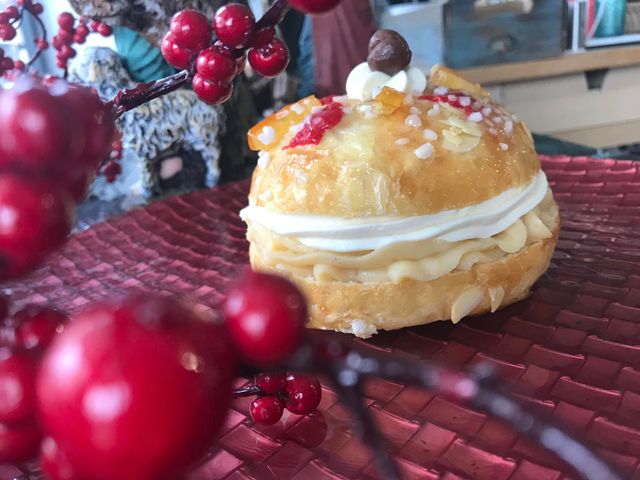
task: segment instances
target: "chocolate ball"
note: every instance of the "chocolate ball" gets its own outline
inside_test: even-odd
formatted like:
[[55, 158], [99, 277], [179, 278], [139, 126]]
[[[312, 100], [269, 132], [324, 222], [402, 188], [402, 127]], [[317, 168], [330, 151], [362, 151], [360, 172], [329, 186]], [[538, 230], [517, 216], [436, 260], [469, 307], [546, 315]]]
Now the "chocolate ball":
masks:
[[369, 44], [369, 53], [367, 61], [371, 70], [376, 71], [380, 71], [392, 76], [409, 66], [412, 58], [412, 53], [407, 42], [398, 32], [391, 30], [378, 30], [371, 38]]

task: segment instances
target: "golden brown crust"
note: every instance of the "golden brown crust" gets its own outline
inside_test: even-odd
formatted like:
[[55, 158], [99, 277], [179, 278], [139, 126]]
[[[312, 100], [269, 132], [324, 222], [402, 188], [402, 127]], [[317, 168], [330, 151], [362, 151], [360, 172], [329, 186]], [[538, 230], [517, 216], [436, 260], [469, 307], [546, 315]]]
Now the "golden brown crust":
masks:
[[[559, 226], [559, 217], [553, 229], [553, 237], [533, 243], [515, 254], [508, 255], [499, 261], [476, 265], [470, 271], [450, 273], [430, 282], [408, 280], [398, 283], [363, 284], [352, 282], [319, 282], [293, 275], [289, 277], [304, 291], [311, 305], [310, 327], [353, 333], [358, 336], [367, 337], [379, 330], [389, 330], [450, 319], [453, 305], [466, 292], [479, 288], [482, 293], [482, 302], [468, 314], [477, 315], [491, 311], [491, 300], [490, 289], [504, 289], [504, 297], [498, 306], [504, 307], [527, 296], [532, 285], [547, 268], [557, 241]], [[260, 265], [258, 257], [252, 253], [252, 265], [259, 270], [269, 270]]]
[[[452, 117], [466, 121], [464, 110], [442, 107], [439, 115], [428, 115], [434, 104], [429, 101], [416, 101], [413, 106], [402, 104], [393, 114], [382, 113], [373, 117], [365, 111], [371, 106], [376, 111], [376, 102], [348, 103], [352, 113], [347, 113], [338, 126], [326, 133], [320, 144], [284, 149], [295, 133], [290, 132], [269, 148], [269, 161], [265, 168], [256, 168], [253, 178], [251, 196], [252, 203], [276, 212], [327, 215], [342, 217], [423, 215], [480, 203], [496, 196], [505, 190], [528, 183], [541, 168], [530, 134], [523, 124], [503, 115], [493, 125], [494, 114], [487, 115], [484, 122], [474, 124], [482, 130], [477, 147], [461, 154], [445, 148], [444, 131], [452, 128], [446, 121]], [[430, 158], [422, 159], [416, 155], [416, 149], [427, 142], [424, 136], [424, 129], [431, 129], [439, 138], [431, 142], [435, 151]], [[420, 127], [406, 125], [412, 107], [419, 109]], [[513, 133], [505, 133], [505, 123], [513, 123]], [[396, 144], [401, 139], [408, 141], [405, 145]], [[499, 107], [492, 103], [495, 113]]]

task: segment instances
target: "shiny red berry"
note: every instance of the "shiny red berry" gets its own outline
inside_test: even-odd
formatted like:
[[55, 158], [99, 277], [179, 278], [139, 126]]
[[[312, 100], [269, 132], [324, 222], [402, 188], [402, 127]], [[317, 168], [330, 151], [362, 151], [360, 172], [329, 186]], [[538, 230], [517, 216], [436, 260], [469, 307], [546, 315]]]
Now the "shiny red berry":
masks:
[[14, 67], [14, 63], [12, 59], [7, 57], [4, 57], [0, 63], [0, 69], [5, 71], [12, 70]]
[[71, 87], [61, 97], [79, 120], [85, 126], [86, 132], [84, 147], [78, 154], [78, 166], [82, 169], [89, 171], [94, 171], [110, 152], [115, 130], [115, 118], [112, 109], [108, 103], [102, 101], [100, 97], [91, 89], [80, 86]]
[[12, 425], [35, 419], [36, 414], [35, 379], [37, 366], [35, 357], [26, 351], [13, 351], [7, 348], [0, 348], [0, 423]]
[[67, 45], [63, 45], [60, 50], [60, 57], [66, 60], [68, 60], [74, 58], [77, 54], [76, 50], [71, 47]]
[[296, 9], [306, 14], [318, 14], [325, 13], [333, 9], [339, 4], [341, 0], [288, 0], [291, 6]]
[[8, 14], [10, 18], [15, 19], [19, 18], [20, 14], [18, 9], [15, 6], [11, 5], [5, 9], [5, 13], [7, 13]]
[[14, 426], [10, 426], [0, 423], [0, 463], [22, 463], [34, 459], [38, 453], [41, 441], [41, 432], [36, 423], [32, 422]]
[[242, 4], [234, 3], [229, 3], [221, 8], [216, 13], [213, 21], [215, 33], [220, 41], [232, 48], [241, 48], [248, 45], [252, 37], [255, 24], [255, 19], [250, 9]]
[[70, 108], [66, 101], [59, 95], [53, 95], [41, 86], [35, 84], [30, 86], [28, 77], [24, 79], [13, 88], [0, 93], [0, 133], [0, 167], [17, 167], [34, 171], [40, 174], [54, 171], [62, 173], [73, 167], [86, 142], [86, 127]]
[[253, 35], [250, 46], [253, 48], [260, 48], [266, 45], [274, 39], [275, 35], [275, 28], [270, 26], [256, 31]]
[[246, 361], [256, 366], [276, 364], [284, 361], [300, 347], [305, 330], [305, 323], [307, 319], [307, 312], [305, 299], [294, 284], [282, 277], [258, 272], [246, 272], [230, 291], [224, 304], [224, 311], [235, 347]]
[[252, 418], [257, 424], [266, 425], [272, 425], [278, 422], [282, 417], [284, 405], [282, 400], [275, 396], [266, 396], [254, 399], [250, 406], [250, 414]]
[[306, 415], [316, 410], [320, 403], [322, 395], [322, 390], [319, 382], [316, 378], [302, 374], [290, 373], [287, 377], [286, 393], [287, 397], [286, 407], [290, 412], [300, 415]]
[[105, 37], [109, 37], [113, 32], [112, 27], [106, 24], [102, 23], [98, 26], [97, 32], [102, 36]]
[[209, 104], [221, 104], [228, 100], [231, 96], [233, 91], [233, 87], [231, 83], [220, 83], [209, 81], [199, 73], [194, 76], [192, 83], [193, 90], [202, 101]]
[[0, 25], [8, 24], [10, 20], [10, 17], [8, 13], [4, 12], [0, 12]]
[[62, 332], [68, 319], [66, 315], [56, 310], [44, 306], [34, 305], [30, 305], [15, 313], [12, 318], [11, 323], [15, 330], [15, 340], [18, 345], [27, 349], [43, 349], [47, 347], [57, 334]]
[[16, 37], [17, 33], [14, 27], [8, 24], [2, 24], [4, 25], [0, 25], [0, 40], [9, 41], [13, 40]]
[[67, 32], [73, 32], [75, 22], [75, 18], [71, 13], [67, 12], [62, 12], [58, 17], [58, 24], [60, 28]]
[[161, 44], [161, 49], [163, 56], [168, 63], [172, 66], [179, 69], [185, 69], [189, 67], [193, 57], [193, 53], [178, 46], [174, 41], [172, 34], [168, 33], [164, 38]]
[[52, 438], [48, 437], [42, 441], [40, 451], [40, 463], [43, 471], [49, 480], [78, 480], [78, 477], [68, 459], [66, 455]]
[[173, 37], [175, 44], [184, 49], [198, 52], [208, 46], [212, 37], [212, 29], [209, 21], [205, 15], [196, 10], [188, 9], [178, 12], [172, 19], [170, 25], [170, 31]]
[[278, 38], [274, 38], [269, 43], [259, 49], [253, 48], [249, 50], [248, 57], [249, 62], [253, 69], [259, 74], [269, 78], [274, 77], [284, 72], [289, 62], [289, 53], [285, 43]]
[[280, 392], [284, 392], [287, 384], [287, 374], [283, 372], [275, 372], [273, 373], [262, 373], [256, 376], [255, 383], [265, 394], [273, 395]]
[[220, 51], [214, 47], [209, 47], [201, 52], [197, 59], [196, 64], [197, 72], [209, 81], [220, 83], [229, 83], [234, 78], [236, 70], [236, 60], [230, 55]]
[[82, 23], [80, 24], [79, 24], [75, 31], [75, 35], [82, 37], [87, 37], [90, 33], [89, 29], [86, 24]]
[[105, 177], [108, 183], [113, 183], [122, 172], [122, 166], [117, 162], [113, 161], [109, 161], [105, 166], [102, 172]]
[[49, 44], [46, 40], [42, 39], [38, 39], [36, 43], [38, 50], [45, 50], [49, 48]]
[[98, 20], [92, 20], [89, 25], [92, 31], [97, 33], [99, 28], [102, 23]]
[[34, 3], [32, 7], [32, 11], [34, 14], [39, 15], [43, 13], [44, 9], [43, 5], [39, 3]]
[[0, 230], [0, 279], [4, 280], [24, 274], [35, 268], [52, 252], [63, 244], [71, 230], [73, 218], [73, 204], [69, 195], [52, 184], [30, 180], [12, 174], [2, 174], [0, 178], [0, 216], [2, 223]]
[[94, 480], [175, 478], [209, 449], [222, 423], [231, 400], [232, 380], [235, 375], [235, 361], [224, 327], [205, 320], [171, 299], [139, 294], [118, 303], [96, 306], [72, 319], [63, 333], [55, 339], [45, 354], [36, 383], [39, 415], [46, 434], [67, 451], [69, 463], [81, 478]]
[[74, 34], [66, 31], [64, 30], [60, 30], [57, 35], [57, 37], [61, 46], [64, 45], [70, 46], [73, 42], [74, 38]]
[[26, 69], [26, 65], [23, 61], [19, 60], [15, 60], [17, 61], [14, 61], [14, 67], [13, 65], [14, 70], [20, 71], [24, 71]]

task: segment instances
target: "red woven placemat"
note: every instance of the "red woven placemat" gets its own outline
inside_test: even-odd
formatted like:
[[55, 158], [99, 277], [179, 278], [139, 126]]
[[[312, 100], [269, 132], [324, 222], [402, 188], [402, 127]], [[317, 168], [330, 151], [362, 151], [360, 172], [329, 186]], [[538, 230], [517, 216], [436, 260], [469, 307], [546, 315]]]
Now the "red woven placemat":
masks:
[[[539, 281], [531, 298], [493, 315], [466, 320], [455, 326], [443, 323], [381, 334], [363, 345], [417, 358], [431, 358], [461, 368], [484, 360], [493, 363], [504, 377], [514, 383], [524, 401], [537, 411], [572, 430], [630, 477], [640, 480], [640, 163], [583, 158], [555, 157], [542, 160], [562, 211], [563, 220], [559, 243], [548, 272]], [[10, 286], [16, 302], [46, 302], [72, 312], [87, 304], [136, 288], [186, 295], [206, 309], [219, 304], [228, 281], [247, 260], [245, 229], [236, 212], [245, 205], [247, 182], [159, 202], [103, 223], [73, 238], [47, 265], [24, 281]], [[365, 390], [370, 410], [388, 439], [407, 479], [464, 478], [495, 480], [552, 479], [570, 478], [556, 459], [484, 415], [425, 392], [387, 381], [372, 381]], [[237, 400], [229, 414], [220, 441], [207, 462], [192, 476], [192, 480], [235, 479], [377, 478], [369, 454], [352, 435], [350, 418], [331, 390], [326, 388], [319, 414], [303, 418], [285, 414], [283, 422], [273, 427], [256, 427], [246, 415], [249, 399]], [[0, 478], [11, 478], [26, 473], [17, 467], [0, 467]]]

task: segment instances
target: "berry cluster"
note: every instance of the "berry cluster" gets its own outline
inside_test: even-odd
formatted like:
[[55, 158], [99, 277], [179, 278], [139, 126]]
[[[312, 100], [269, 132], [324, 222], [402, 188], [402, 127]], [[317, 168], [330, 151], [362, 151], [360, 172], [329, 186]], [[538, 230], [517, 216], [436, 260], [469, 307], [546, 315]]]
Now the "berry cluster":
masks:
[[58, 333], [62, 332], [67, 321], [67, 317], [58, 311], [34, 305], [30, 305], [7, 318], [8, 306], [5, 298], [0, 298], [0, 383], [0, 463], [9, 461], [18, 462], [28, 461], [37, 455], [42, 437], [42, 432], [37, 420], [36, 409], [36, 373], [44, 351]]
[[68, 66], [68, 61], [76, 56], [77, 52], [73, 47], [74, 44], [84, 44], [89, 34], [94, 32], [106, 37], [112, 35], [112, 28], [108, 25], [97, 20], [89, 22], [86, 18], [81, 18], [76, 21], [74, 15], [68, 12], [64, 12], [59, 15], [58, 20], [59, 30], [57, 34], [52, 40], [53, 45], [57, 52], [56, 57], [56, 63], [59, 68], [66, 70]]
[[[36, 21], [41, 31], [42, 38], [36, 38], [34, 42], [36, 46], [36, 52], [33, 58], [29, 62], [30, 65], [49, 46], [46, 40], [46, 29], [43, 22], [39, 17], [45, 9], [41, 3], [35, 3], [30, 0], [17, 0], [17, 6], [10, 5], [0, 12], [0, 40], [5, 41], [10, 41], [16, 38], [17, 34], [16, 26], [23, 22], [24, 11], [31, 15]], [[12, 71], [20, 72], [25, 70], [27, 66], [25, 62], [5, 56], [5, 52], [0, 49], [0, 76], [5, 75]]]
[[[202, 101], [212, 104], [224, 103], [231, 95], [233, 90], [232, 80], [244, 70], [247, 57], [254, 70], [263, 76], [274, 77], [283, 72], [289, 61], [288, 49], [283, 41], [275, 37], [275, 28], [271, 25], [259, 29], [249, 7], [236, 3], [230, 3], [218, 9], [212, 22], [203, 14], [194, 10], [184, 10], [175, 15], [171, 22], [170, 31], [162, 41], [162, 53], [169, 64], [180, 69], [189, 69], [195, 66], [195, 74], [192, 80], [193, 89]], [[213, 40], [214, 32], [217, 40]]]
[[[5, 41], [12, 41], [17, 35], [17, 31], [14, 25], [20, 20], [21, 16], [19, 9], [16, 6], [10, 5], [0, 12], [0, 40]], [[42, 4], [37, 4], [41, 8], [42, 8]]]
[[285, 408], [296, 415], [307, 415], [317, 409], [321, 401], [322, 391], [319, 381], [315, 378], [307, 375], [296, 373], [277, 373], [265, 374], [258, 374], [255, 380], [255, 385], [258, 390], [258, 397], [251, 403], [250, 410], [251, 416], [256, 423], [264, 425], [273, 425], [281, 419]]
[[101, 162], [110, 152], [114, 128], [114, 120], [110, 105], [103, 103], [95, 93], [84, 87], [70, 86], [62, 80], [52, 78], [40, 79], [26, 75], [17, 79], [13, 87], [0, 92], [0, 129], [3, 133], [0, 137], [0, 215], [4, 221], [0, 236], [0, 280], [16, 277], [33, 269], [53, 251], [64, 243], [72, 226], [74, 204], [83, 199], [88, 186]]
[[[233, 396], [232, 385], [242, 347], [232, 333], [234, 324], [251, 320], [257, 329], [274, 334], [287, 326], [296, 332], [303, 326], [296, 301], [303, 296], [281, 277], [248, 272], [233, 290], [250, 292], [258, 284], [272, 295], [262, 316], [255, 317], [255, 307], [221, 323], [208, 321], [181, 304], [167, 298], [144, 294], [135, 294], [123, 300], [94, 306], [67, 322], [66, 317], [52, 310], [31, 306], [13, 315], [0, 330], [0, 463], [31, 460], [39, 450], [43, 469], [52, 480], [112, 480], [116, 478], [176, 478], [209, 449], [223, 421]], [[273, 424], [281, 418], [284, 407], [298, 416], [308, 414], [318, 407], [322, 393], [319, 381], [307, 374], [259, 374], [251, 394], [260, 396], [251, 405], [250, 414], [258, 424]], [[262, 349], [272, 342], [265, 333], [262, 338], [267, 345], [255, 344]], [[6, 303], [0, 303], [0, 309], [7, 310]], [[300, 344], [288, 348], [296, 351]]]

